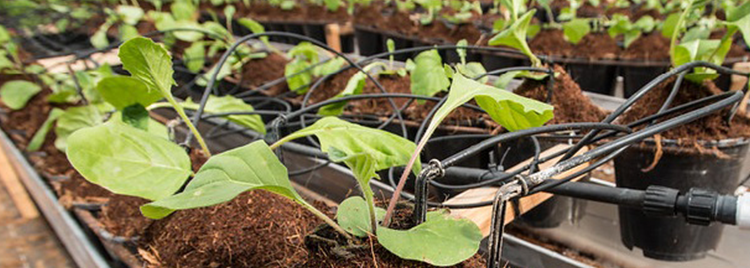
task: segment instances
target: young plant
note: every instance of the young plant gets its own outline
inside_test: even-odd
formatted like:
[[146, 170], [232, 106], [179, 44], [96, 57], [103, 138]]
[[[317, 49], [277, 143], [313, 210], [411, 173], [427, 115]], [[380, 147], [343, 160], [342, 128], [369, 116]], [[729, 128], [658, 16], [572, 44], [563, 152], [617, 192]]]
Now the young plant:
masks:
[[635, 22], [631, 22], [629, 18], [621, 14], [615, 14], [610, 22], [608, 22], [609, 26], [607, 30], [608, 33], [613, 39], [622, 34], [625, 48], [629, 47], [634, 41], [641, 37], [643, 33], [647, 33], [652, 32], [656, 27], [657, 23], [652, 16], [644, 16]]
[[105, 11], [108, 15], [107, 19], [91, 37], [90, 40], [91, 44], [96, 48], [104, 48], [109, 46], [109, 42], [107, 33], [111, 27], [116, 26], [118, 27], [119, 39], [124, 41], [135, 37], [139, 35], [136, 25], [145, 15], [144, 10], [137, 6], [119, 5], [115, 9], [105, 8]]
[[290, 89], [298, 94], [304, 94], [309, 89], [309, 85], [312, 81], [314, 77], [320, 77], [334, 72], [338, 70], [345, 64], [345, 60], [341, 58], [333, 58], [324, 63], [320, 64], [319, 49], [309, 42], [302, 42], [287, 52], [287, 57], [292, 58], [285, 67], [285, 75], [287, 79], [287, 83]]
[[[351, 238], [348, 243], [358, 243], [351, 237], [365, 237], [374, 233], [382, 245], [391, 252], [405, 259], [424, 261], [436, 265], [453, 265], [470, 257], [477, 252], [481, 235], [477, 226], [470, 221], [453, 219], [443, 211], [430, 212], [426, 222], [409, 230], [393, 230], [376, 224], [383, 215], [383, 210], [375, 207], [373, 192], [369, 185], [370, 180], [378, 177], [376, 171], [405, 164], [415, 146], [409, 141], [386, 131], [373, 129], [346, 122], [334, 117], [325, 117], [309, 127], [296, 132], [269, 146], [262, 140], [214, 156], [201, 168], [183, 192], [142, 206], [141, 210], [145, 216], [160, 219], [177, 210], [209, 206], [228, 201], [245, 191], [263, 189], [291, 199], [309, 210], [345, 237]], [[338, 223], [331, 219], [304, 200], [292, 187], [285, 168], [272, 151], [286, 142], [311, 135], [316, 136], [321, 144], [321, 149], [328, 154], [330, 160], [347, 165], [352, 171], [365, 198], [351, 197], [340, 204], [337, 215]], [[418, 166], [412, 172], [419, 172]]]

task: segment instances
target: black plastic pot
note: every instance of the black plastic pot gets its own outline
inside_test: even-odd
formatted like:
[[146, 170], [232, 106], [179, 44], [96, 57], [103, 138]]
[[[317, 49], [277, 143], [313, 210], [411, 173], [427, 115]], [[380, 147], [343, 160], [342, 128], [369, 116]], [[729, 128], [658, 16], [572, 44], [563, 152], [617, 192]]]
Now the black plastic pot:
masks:
[[612, 91], [617, 75], [617, 66], [613, 65], [606, 65], [590, 63], [566, 63], [566, 68], [573, 80], [577, 82], [582, 90], [607, 95], [612, 95]]
[[355, 26], [354, 34], [356, 38], [357, 45], [359, 49], [359, 54], [365, 56], [370, 56], [381, 52], [382, 43], [380, 34], [363, 27]]
[[667, 71], [669, 67], [661, 66], [622, 66], [622, 75], [624, 79], [624, 97], [627, 98], [631, 96], [636, 92], [642, 87], [654, 79], [661, 74]]
[[[702, 144], [705, 149], [702, 153], [692, 147], [679, 147], [674, 140], [663, 141], [663, 155], [654, 169], [644, 173], [642, 169], [648, 167], [654, 159], [655, 143], [650, 139], [638, 145], [634, 145], [614, 159], [617, 187], [643, 190], [652, 184], [674, 188], [684, 192], [693, 187], [711, 189], [723, 194], [732, 194], [743, 175], [749, 140], [736, 139]], [[723, 230], [723, 224], [713, 223], [707, 226], [690, 225], [681, 217], [668, 218], [647, 216], [643, 211], [619, 207], [622, 242], [629, 248], [637, 247], [642, 249], [645, 257], [670, 261], [687, 261], [705, 257], [708, 251], [716, 248]]]

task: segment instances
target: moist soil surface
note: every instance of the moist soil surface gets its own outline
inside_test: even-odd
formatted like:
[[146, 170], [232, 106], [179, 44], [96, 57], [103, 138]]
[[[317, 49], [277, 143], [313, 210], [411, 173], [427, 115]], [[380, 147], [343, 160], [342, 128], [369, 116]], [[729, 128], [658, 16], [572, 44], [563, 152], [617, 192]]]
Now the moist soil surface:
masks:
[[[606, 113], [597, 106], [593, 104], [589, 98], [583, 94], [579, 86], [571, 78], [563, 68], [556, 65], [554, 68], [556, 75], [550, 104], [554, 106], [554, 117], [546, 124], [557, 124], [579, 122], [599, 122], [606, 117]], [[541, 81], [526, 79], [514, 92], [522, 96], [544, 102], [548, 99], [547, 78]]]
[[[286, 64], [290, 61], [283, 56], [277, 53], [269, 53], [265, 58], [259, 59], [254, 59], [247, 62], [242, 68], [241, 85], [245, 88], [249, 88], [250, 90], [254, 90], [263, 85], [271, 81], [284, 77], [284, 72]], [[270, 96], [275, 96], [290, 90], [285, 80], [263, 91], [265, 92], [262, 93]]]
[[665, 61], [669, 60], [670, 56], [669, 54], [670, 40], [659, 33], [653, 33], [649, 34], [646, 34], [637, 39], [626, 48], [621, 55], [621, 58], [632, 60], [654, 60]]
[[[685, 146], [693, 146], [698, 141], [709, 141], [733, 138], [750, 138], [750, 119], [743, 115], [737, 113], [733, 118], [730, 125], [726, 124], [725, 118], [730, 108], [729, 107], [692, 122], [661, 133], [662, 137], [669, 139], [677, 140]], [[629, 123], [657, 113], [667, 98], [674, 85], [676, 78], [673, 77], [661, 83], [639, 100], [617, 120], [622, 123]], [[700, 85], [684, 80], [670, 107], [675, 107], [686, 103], [717, 94], [723, 92], [710, 80]], [[667, 118], [678, 116], [675, 115]]]
[[[309, 104], [313, 104], [319, 102], [332, 98], [345, 88], [348, 81], [357, 71], [356, 69], [350, 69], [335, 76], [324, 82], [311, 93]], [[393, 108], [387, 98], [374, 98], [369, 99], [350, 101], [348, 111], [360, 115], [366, 115], [389, 116], [393, 114]], [[411, 94], [411, 83], [409, 75], [402, 77], [398, 75], [380, 75], [377, 79], [388, 93], [396, 93]], [[462, 107], [452, 112], [447, 118], [448, 122], [470, 126], [479, 124], [484, 116], [484, 113], [468, 108]], [[423, 105], [413, 101], [401, 114], [407, 119], [418, 121], [422, 121], [434, 107], [436, 103], [432, 101], [425, 101]], [[383, 92], [368, 78], [362, 94], [378, 94]], [[401, 108], [410, 100], [406, 98], [392, 98], [397, 108]], [[445, 96], [445, 93], [441, 92], [435, 96], [440, 97]], [[301, 102], [303, 97], [298, 97]]]

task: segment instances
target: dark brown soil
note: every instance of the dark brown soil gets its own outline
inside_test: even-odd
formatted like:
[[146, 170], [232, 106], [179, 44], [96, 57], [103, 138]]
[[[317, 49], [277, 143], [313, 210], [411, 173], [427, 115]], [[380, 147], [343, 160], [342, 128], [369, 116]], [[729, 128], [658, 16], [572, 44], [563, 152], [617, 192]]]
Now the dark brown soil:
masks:
[[597, 32], [595, 33], [591, 33], [585, 36], [573, 49], [572, 56], [579, 58], [598, 59], [613, 59], [617, 58], [621, 48], [617, 44], [617, 42], [606, 33], [602, 32]]
[[115, 195], [102, 207], [101, 216], [101, 221], [107, 231], [116, 236], [131, 238], [132, 237], [138, 237], [144, 234], [146, 230], [154, 221], [143, 216], [138, 208], [150, 201], [141, 198], [121, 195]]
[[355, 24], [368, 26], [383, 31], [390, 31], [410, 36], [416, 35], [420, 30], [415, 21], [411, 20], [408, 13], [399, 11], [393, 6], [385, 7], [381, 2], [373, 2], [370, 6], [357, 8], [355, 12], [354, 21]]
[[[346, 87], [347, 81], [357, 72], [353, 68], [339, 74], [328, 80], [323, 82], [312, 94], [310, 100], [311, 104], [323, 101], [335, 96]], [[351, 107], [348, 111], [357, 114], [363, 114], [383, 116], [388, 116], [392, 115], [393, 109], [387, 98], [365, 99], [366, 100], [349, 101]], [[408, 75], [403, 77], [396, 75], [381, 75], [378, 80], [386, 91], [390, 93], [398, 93], [411, 94], [411, 81]], [[446, 118], [447, 122], [460, 123], [471, 125], [480, 120], [485, 114], [468, 108], [459, 108], [454, 111]], [[411, 103], [403, 113], [406, 119], [420, 121], [424, 119], [434, 107], [435, 102], [427, 101], [423, 104], [418, 104], [416, 101]], [[372, 81], [368, 80], [363, 90], [363, 94], [377, 94], [382, 93]], [[405, 98], [394, 98], [393, 101], [399, 109], [409, 100]], [[442, 92], [437, 96], [445, 96]]]
[[[269, 53], [268, 56], [262, 59], [249, 60], [243, 67], [241, 79], [242, 79], [241, 85], [245, 88], [253, 90], [260, 86], [276, 79], [284, 77], [284, 70], [288, 60], [283, 56], [276, 53]], [[271, 96], [275, 96], [285, 92], [289, 91], [286, 81], [280, 83], [271, 87], [263, 93]]]
[[299, 205], [288, 199], [262, 190], [244, 193], [230, 201], [213, 207], [179, 211], [164, 219], [156, 222], [147, 231], [140, 247], [158, 257], [158, 265], [174, 267], [291, 267], [303, 262], [308, 253], [303, 244], [304, 237], [320, 224], [320, 220]]
[[628, 48], [624, 50], [621, 56], [624, 59], [636, 60], [640, 59], [649, 60], [669, 60], [670, 56], [669, 54], [670, 40], [658, 32], [655, 32], [650, 34], [646, 34], [635, 40]]
[[537, 34], [529, 43], [529, 46], [534, 53], [538, 55], [550, 55], [568, 57], [573, 53], [574, 45], [564, 39], [564, 35], [562, 30], [552, 29], [544, 29]]
[[[687, 146], [693, 146], [698, 140], [717, 140], [731, 138], [745, 138], [750, 137], [750, 119], [740, 114], [735, 115], [730, 126], [726, 124], [724, 119], [729, 108], [726, 108], [720, 112], [714, 113], [693, 122], [662, 133], [662, 137], [677, 140]], [[659, 85], [634, 104], [631, 108], [622, 115], [619, 121], [623, 123], [629, 123], [653, 114], [657, 113], [663, 103], [667, 98], [674, 84], [676, 78], [672, 78]], [[674, 107], [685, 103], [716, 94], [722, 92], [713, 82], [709, 81], [701, 85], [695, 84], [686, 80], [682, 84], [673, 102], [670, 107]]]
[[[249, 17], [261, 21], [266, 21], [281, 22], [285, 21], [300, 22], [315, 22], [328, 23], [332, 22], [343, 23], [350, 21], [351, 17], [347, 12], [345, 6], [341, 6], [336, 12], [330, 12], [326, 7], [300, 1], [298, 1], [294, 8], [290, 10], [283, 10], [280, 8], [272, 6], [265, 2], [253, 2], [249, 8], [244, 5], [234, 5], [238, 9], [234, 17]], [[207, 3], [203, 3], [200, 7], [214, 9], [221, 11], [224, 7], [214, 7]]]
[[[554, 118], [547, 123], [550, 124], [555, 124], [579, 122], [599, 122], [605, 118], [606, 113], [597, 106], [592, 103], [589, 98], [584, 95], [579, 87], [571, 78], [563, 68], [559, 66], [554, 67], [557, 76], [555, 78], [551, 103], [554, 107]], [[514, 92], [522, 96], [535, 99], [541, 101], [546, 101], [547, 97], [547, 80], [539, 81], [528, 79]]]

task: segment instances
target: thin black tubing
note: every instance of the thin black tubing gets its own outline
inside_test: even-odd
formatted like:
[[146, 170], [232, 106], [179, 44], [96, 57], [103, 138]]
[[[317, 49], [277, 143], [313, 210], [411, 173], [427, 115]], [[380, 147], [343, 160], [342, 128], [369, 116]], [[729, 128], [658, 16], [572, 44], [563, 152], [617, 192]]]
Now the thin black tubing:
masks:
[[[355, 66], [358, 70], [363, 71], [362, 67], [355, 63], [350, 59], [341, 53], [333, 49], [319, 41], [308, 37], [296, 34], [283, 32], [266, 32], [264, 33], [252, 34], [241, 37], [223, 54], [216, 66], [216, 71], [212, 74], [211, 78], [208, 82], [200, 103], [199, 108], [194, 116], [193, 121], [194, 125], [198, 124], [205, 107], [211, 89], [216, 82], [219, 71], [227, 60], [230, 54], [242, 44], [252, 39], [264, 36], [283, 36], [308, 41], [335, 54], [340, 57], [344, 58], [349, 64]], [[381, 91], [385, 92], [381, 85], [369, 74], [365, 72], [368, 79], [372, 80]], [[192, 133], [188, 133], [186, 141], [188, 145], [192, 138]], [[396, 110], [395, 104], [392, 100], [388, 100]], [[402, 116], [398, 115], [398, 119], [402, 120]]]
[[[728, 68], [703, 61], [695, 61], [681, 65], [670, 71], [659, 76], [645, 85], [628, 99], [601, 122], [611, 123], [631, 106], [640, 99], [648, 92], [669, 78], [675, 75], [689, 70], [696, 67], [705, 67], [713, 69], [721, 73], [726, 74], [739, 75], [749, 77], [750, 73], [745, 73]], [[599, 134], [599, 130], [592, 130], [571, 149], [560, 161], [564, 161], [570, 158], [594, 137]]]

